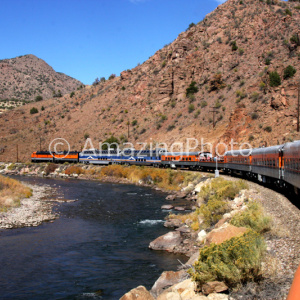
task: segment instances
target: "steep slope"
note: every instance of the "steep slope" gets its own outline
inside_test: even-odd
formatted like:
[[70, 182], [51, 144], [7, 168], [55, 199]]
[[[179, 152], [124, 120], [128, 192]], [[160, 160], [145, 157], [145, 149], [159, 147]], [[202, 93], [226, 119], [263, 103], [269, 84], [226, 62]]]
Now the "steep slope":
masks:
[[81, 82], [62, 73], [55, 72], [51, 66], [41, 59], [31, 54], [9, 59], [0, 60], [0, 100], [9, 99], [15, 99], [23, 101], [31, 101], [35, 100], [36, 96], [41, 96], [45, 99], [52, 98], [54, 95], [70, 93], [82, 84]]
[[[222, 142], [228, 143], [232, 138], [237, 143], [250, 142], [254, 147], [280, 143], [300, 138], [296, 130], [298, 84], [300, 77], [299, 63], [300, 55], [299, 27], [300, 21], [299, 5], [292, 2], [248, 0], [239, 1], [229, 0], [211, 13], [202, 21], [179, 35], [175, 41], [157, 52], [145, 62], [131, 70], [123, 71], [120, 76], [77, 91], [72, 98], [68, 95], [28, 105], [9, 113], [4, 114], [0, 119], [2, 129], [0, 143], [5, 150], [0, 160], [14, 160], [16, 156], [16, 145], [19, 144], [19, 159], [28, 160], [31, 152], [39, 148], [41, 138], [42, 148], [47, 149], [51, 139], [58, 137], [66, 138], [74, 149], [81, 150], [87, 137], [92, 139], [94, 147], [98, 147], [98, 143], [113, 135], [124, 141], [129, 133], [129, 142], [163, 142], [171, 144], [177, 141], [185, 142], [187, 138], [196, 138], [200, 141], [213, 143]], [[28, 112], [34, 105], [40, 112], [32, 115]], [[279, 74], [281, 82], [277, 82], [278, 78], [273, 76], [275, 71]], [[216, 111], [214, 128], [212, 106]], [[287, 66], [292, 66], [291, 72], [285, 73]], [[187, 96], [187, 87], [190, 92]]]

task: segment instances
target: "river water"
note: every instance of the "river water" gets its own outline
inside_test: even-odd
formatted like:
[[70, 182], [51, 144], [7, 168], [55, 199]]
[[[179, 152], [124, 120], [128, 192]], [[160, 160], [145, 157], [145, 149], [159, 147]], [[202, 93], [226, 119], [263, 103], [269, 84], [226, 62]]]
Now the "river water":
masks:
[[130, 185], [101, 183], [94, 181], [70, 180], [61, 180], [26, 177], [16, 178], [35, 185], [47, 185], [53, 188], [53, 197], [63, 199], [78, 200], [71, 203], [57, 203], [53, 209], [61, 216], [52, 223], [48, 222], [36, 227], [24, 228], [0, 231], [0, 299], [119, 299], [122, 295], [138, 285], [144, 285], [147, 289], [151, 288], [155, 281], [164, 270], [177, 270], [178, 260], [185, 262], [185, 257], [162, 252], [149, 250], [148, 245], [152, 240], [168, 231], [163, 225], [163, 219], [169, 213], [160, 209], [161, 205], [166, 204], [165, 194], [148, 188]]

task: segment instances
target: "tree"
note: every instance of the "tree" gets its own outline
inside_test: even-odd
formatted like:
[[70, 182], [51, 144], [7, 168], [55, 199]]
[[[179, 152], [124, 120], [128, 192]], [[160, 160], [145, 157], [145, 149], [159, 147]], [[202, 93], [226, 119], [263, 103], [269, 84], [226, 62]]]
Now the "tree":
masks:
[[117, 138], [112, 135], [112, 136], [104, 141], [101, 146], [101, 150], [108, 150], [108, 145], [110, 148], [111, 149], [116, 149], [119, 144], [119, 142], [118, 138]]
[[277, 87], [277, 86], [281, 85], [281, 79], [278, 73], [276, 72], [278, 71], [273, 71], [275, 72], [270, 72], [269, 76], [270, 82], [270, 86], [273, 87]]
[[43, 97], [40, 95], [39, 95], [35, 97], [35, 101], [38, 102], [43, 100]]
[[98, 77], [94, 80], [93, 84], [94, 86], [99, 84], [100, 81]]
[[292, 66], [290, 65], [284, 69], [284, 74], [283, 78], [286, 79], [290, 78], [294, 76], [296, 72], [296, 69]]
[[38, 113], [38, 109], [34, 107], [33, 106], [30, 110], [30, 114], [34, 114]]
[[199, 89], [198, 88], [196, 85], [196, 82], [194, 81], [192, 81], [188, 88], [186, 90], [186, 96], [192, 95], [198, 92]]

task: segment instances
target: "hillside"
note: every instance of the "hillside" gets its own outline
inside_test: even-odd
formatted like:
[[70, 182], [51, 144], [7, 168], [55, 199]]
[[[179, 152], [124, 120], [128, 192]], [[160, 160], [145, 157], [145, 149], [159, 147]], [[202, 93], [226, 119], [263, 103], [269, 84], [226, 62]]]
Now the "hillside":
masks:
[[[37, 96], [41, 96], [44, 99], [52, 98], [54, 96], [59, 96], [60, 93], [63, 94], [69, 93], [73, 91], [83, 83], [62, 73], [57, 72], [43, 60], [31, 54], [9, 59], [0, 60], [0, 100], [9, 100], [13, 99], [9, 104], [12, 105], [19, 105], [27, 101], [34, 101]], [[1, 105], [5, 103], [5, 101], [1, 101]], [[15, 99], [20, 101], [14, 101]]]
[[[0, 145], [5, 150], [0, 156], [2, 161], [16, 159], [16, 146], [19, 145], [19, 160], [28, 161], [32, 151], [39, 149], [41, 140], [42, 149], [47, 149], [52, 138], [61, 137], [67, 139], [73, 149], [81, 150], [87, 137], [92, 139], [94, 147], [98, 147], [98, 143], [113, 135], [123, 141], [127, 139], [128, 127], [130, 132], [129, 142], [165, 142], [169, 144], [191, 138], [213, 143], [222, 142], [228, 143], [232, 138], [237, 142], [250, 142], [254, 147], [274, 144], [300, 139], [300, 135], [296, 131], [298, 84], [300, 77], [299, 63], [300, 57], [300, 16], [299, 3], [294, 2], [247, 0], [228, 0], [211, 13], [202, 21], [181, 33], [175, 41], [158, 51], [144, 63], [130, 70], [123, 71], [120, 76], [77, 90], [72, 98], [67, 94], [60, 98], [55, 98], [30, 104], [4, 114], [0, 117], [1, 131]], [[213, 118], [212, 107], [217, 107], [215, 128], [213, 126]], [[31, 107], [37, 107], [38, 113], [30, 114]]]

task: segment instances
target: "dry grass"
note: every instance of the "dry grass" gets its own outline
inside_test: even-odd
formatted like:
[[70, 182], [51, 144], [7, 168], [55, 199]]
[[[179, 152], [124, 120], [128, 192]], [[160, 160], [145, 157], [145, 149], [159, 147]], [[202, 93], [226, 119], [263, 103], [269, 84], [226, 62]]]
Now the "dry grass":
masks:
[[32, 194], [32, 190], [21, 183], [19, 181], [9, 178], [0, 175], [0, 209], [1, 211], [5, 211], [10, 208], [15, 207], [20, 205], [20, 199], [25, 197], [27, 198], [31, 196]]
[[191, 172], [185, 172], [167, 169], [162, 169], [140, 166], [131, 166], [111, 165], [101, 169], [99, 179], [109, 176], [119, 178], [125, 178], [129, 180], [134, 183], [141, 183], [147, 184], [154, 185], [167, 190], [173, 190], [177, 191], [188, 184], [191, 178], [195, 181], [197, 177], [199, 181], [202, 176], [199, 174], [191, 176]]

